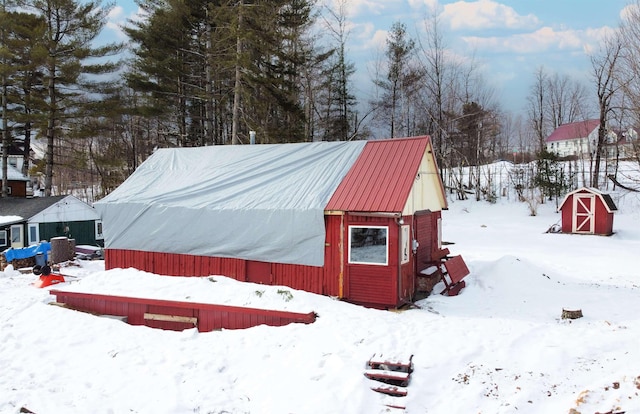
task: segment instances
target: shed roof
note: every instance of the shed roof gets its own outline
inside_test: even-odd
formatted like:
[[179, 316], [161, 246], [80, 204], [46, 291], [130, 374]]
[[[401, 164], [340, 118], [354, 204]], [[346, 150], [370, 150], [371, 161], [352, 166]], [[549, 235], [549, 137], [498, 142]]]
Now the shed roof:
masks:
[[[21, 171], [9, 164], [7, 166], [7, 179], [11, 181], [29, 181], [30, 179], [21, 172]], [[2, 160], [0, 160], [0, 168], [2, 168], [3, 164]]]
[[76, 221], [95, 220], [99, 218], [98, 214], [91, 206], [72, 195], [25, 198], [11, 198], [3, 199], [0, 203], [0, 216], [19, 216], [28, 221], [33, 221], [43, 223], [47, 223], [67, 221]]
[[429, 138], [425, 137], [374, 141], [369, 141], [353, 166], [338, 187], [327, 205], [326, 210], [369, 212], [401, 212], [407, 200], [419, 168], [420, 163], [428, 144]]
[[591, 119], [588, 120], [570, 123], [562, 125], [555, 129], [552, 134], [547, 137], [546, 142], [554, 142], [588, 137], [590, 133], [596, 129], [600, 123], [598, 119]]
[[53, 205], [67, 196], [51, 196], [49, 197], [19, 198], [9, 198], [3, 199], [0, 203], [0, 216], [18, 216], [29, 219], [35, 215]]
[[609, 194], [604, 193], [597, 189], [588, 187], [582, 187], [567, 194], [558, 208], [558, 210], [562, 210], [565, 203], [571, 196], [577, 193], [585, 193], [585, 192], [593, 194], [600, 199], [601, 199], [607, 210], [610, 213], [617, 210], [615, 203]]

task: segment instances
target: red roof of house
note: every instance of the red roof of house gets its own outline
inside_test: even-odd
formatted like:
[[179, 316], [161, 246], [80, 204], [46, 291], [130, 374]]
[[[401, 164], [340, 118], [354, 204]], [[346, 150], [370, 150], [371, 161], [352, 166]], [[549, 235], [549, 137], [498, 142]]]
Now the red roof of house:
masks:
[[572, 139], [585, 138], [594, 130], [599, 126], [599, 119], [588, 120], [565, 124], [558, 127], [545, 141], [548, 142], [552, 142], [568, 140]]
[[420, 163], [429, 142], [429, 136], [395, 139], [375, 141], [368, 141], [358, 158], [332, 196], [325, 209], [341, 211], [402, 212], [409, 195], [419, 169]]

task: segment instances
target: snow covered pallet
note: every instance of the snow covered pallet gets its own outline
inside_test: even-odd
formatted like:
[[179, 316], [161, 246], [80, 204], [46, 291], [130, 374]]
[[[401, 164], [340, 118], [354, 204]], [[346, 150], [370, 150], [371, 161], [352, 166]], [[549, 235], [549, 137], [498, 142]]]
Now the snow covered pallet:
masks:
[[368, 378], [386, 384], [370, 388], [378, 392], [397, 397], [403, 397], [407, 395], [407, 387], [409, 383], [411, 373], [413, 372], [412, 355], [407, 358], [400, 357], [381, 354], [374, 354], [367, 363], [367, 369], [364, 374]]

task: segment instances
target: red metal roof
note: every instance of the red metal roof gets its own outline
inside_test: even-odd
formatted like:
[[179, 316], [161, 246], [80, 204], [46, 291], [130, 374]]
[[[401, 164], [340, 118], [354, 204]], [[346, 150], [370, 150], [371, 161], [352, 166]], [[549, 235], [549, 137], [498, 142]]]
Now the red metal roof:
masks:
[[429, 142], [429, 136], [395, 139], [375, 141], [368, 141], [360, 155], [332, 196], [325, 209], [328, 210], [366, 212], [402, 212], [417, 174], [423, 156]]
[[594, 130], [599, 126], [599, 119], [592, 119], [588, 120], [570, 123], [559, 126], [552, 134], [547, 137], [546, 142], [552, 142], [568, 140], [572, 139], [585, 138]]

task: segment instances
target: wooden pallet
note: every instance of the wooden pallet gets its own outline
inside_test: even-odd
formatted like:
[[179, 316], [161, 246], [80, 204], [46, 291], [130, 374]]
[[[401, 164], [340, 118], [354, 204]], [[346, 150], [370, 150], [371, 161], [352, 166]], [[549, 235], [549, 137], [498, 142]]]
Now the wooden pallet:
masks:
[[413, 371], [412, 354], [409, 358], [380, 354], [374, 354], [367, 363], [367, 368], [364, 373], [365, 377], [382, 383], [387, 385], [378, 385], [371, 388], [372, 390], [392, 396], [397, 397], [403, 397], [407, 395], [407, 387], [410, 381], [410, 376]]

